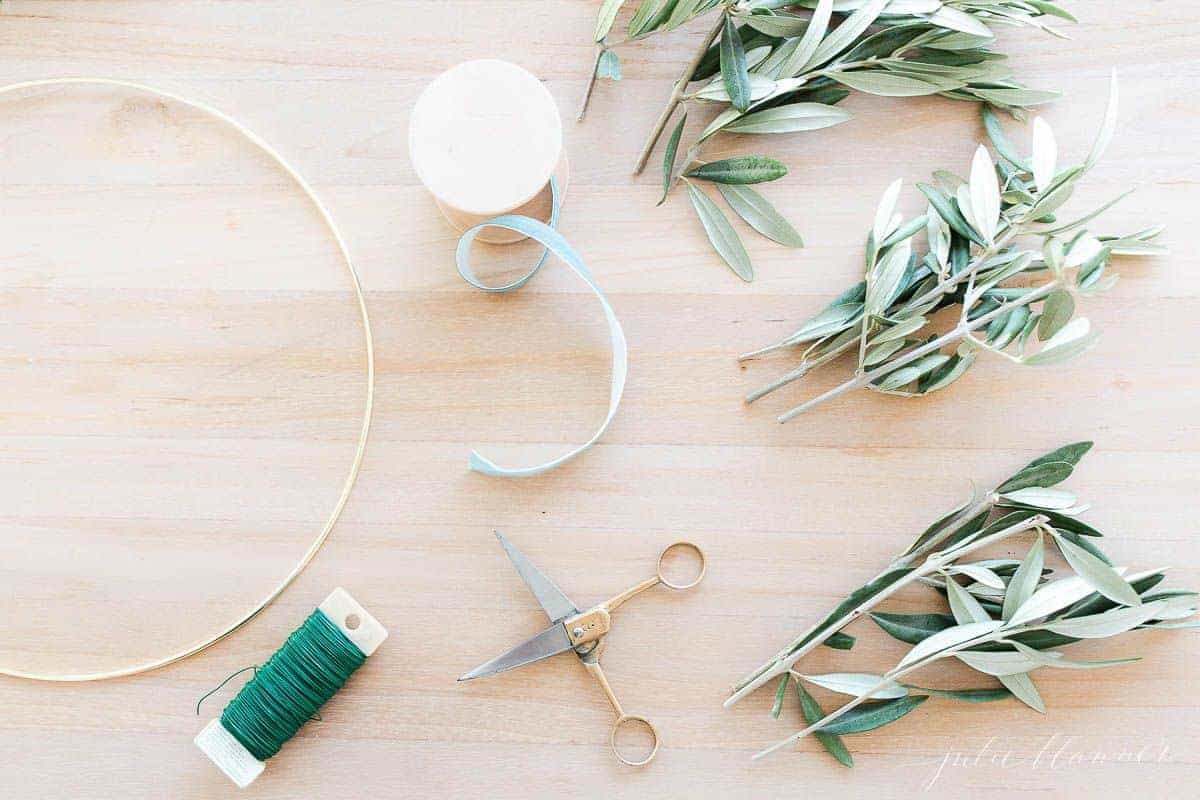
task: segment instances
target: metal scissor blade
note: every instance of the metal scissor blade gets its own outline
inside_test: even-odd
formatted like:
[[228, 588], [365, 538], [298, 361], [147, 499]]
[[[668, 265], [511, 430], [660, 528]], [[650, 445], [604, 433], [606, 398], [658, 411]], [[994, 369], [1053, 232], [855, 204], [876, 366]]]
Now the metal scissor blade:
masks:
[[507, 652], [479, 666], [457, 679], [464, 681], [495, 674], [541, 660], [566, 651], [572, 648], [566, 629], [561, 623], [555, 623], [549, 628], [513, 648]]
[[497, 530], [496, 535], [509, 558], [551, 621], [556, 621], [579, 613], [578, 609], [572, 601], [522, 553]]

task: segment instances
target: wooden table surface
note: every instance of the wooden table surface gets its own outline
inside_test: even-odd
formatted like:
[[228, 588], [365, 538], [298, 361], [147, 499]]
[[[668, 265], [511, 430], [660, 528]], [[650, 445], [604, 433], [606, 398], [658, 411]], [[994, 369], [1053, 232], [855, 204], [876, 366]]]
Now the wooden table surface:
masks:
[[[1001, 42], [1023, 80], [1067, 93], [1046, 110], [1065, 158], [1083, 155], [1101, 118], [1110, 68], [1121, 72], [1123, 101], [1116, 141], [1079, 196], [1101, 201], [1134, 184], [1139, 191], [1104, 219], [1115, 233], [1166, 222], [1172, 256], [1122, 264], [1122, 283], [1086, 308], [1105, 335], [1096, 349], [1058, 371], [1026, 369], [987, 359], [953, 389], [919, 402], [857, 393], [781, 427], [773, 415], [831, 381], [829, 375], [746, 408], [740, 396], [788, 366], [787, 358], [739, 369], [733, 355], [774, 340], [858, 276], [862, 237], [883, 187], [903, 176], [905, 211], [921, 207], [912, 185], [940, 166], [965, 170], [982, 130], [975, 107], [939, 99], [851, 98], [857, 121], [826, 132], [723, 145], [731, 154], [759, 144], [788, 163], [791, 175], [768, 191], [809, 240], [800, 252], [748, 238], [760, 278], [744, 285], [716, 261], [682, 195], [655, 209], [657, 176], [631, 179], [628, 168], [674, 77], [708, 22], [627, 49], [624, 82], [599, 86], [585, 124], [566, 123], [573, 176], [562, 226], [606, 288], [631, 342], [629, 387], [613, 427], [591, 453], [540, 479], [504, 482], [467, 471], [470, 447], [510, 460], [543, 458], [587, 437], [607, 403], [608, 345], [598, 304], [564, 268], [553, 265], [517, 295], [488, 296], [466, 287], [452, 269], [455, 236], [441, 221], [406, 159], [406, 117], [423, 84], [465, 58], [506, 57], [542, 76], [569, 120], [585, 84], [596, 4], [589, 1], [220, 2], [7, 0], [0, 7], [0, 82], [73, 74], [117, 76], [172, 88], [227, 109], [280, 148], [320, 190], [345, 231], [369, 294], [379, 366], [375, 423], [360, 479], [327, 547], [279, 602], [218, 648], [150, 675], [83, 686], [0, 679], [0, 791], [6, 798], [219, 797], [234, 791], [190, 740], [233, 694], [221, 692], [196, 717], [195, 700], [239, 667], [263, 662], [331, 588], [344, 585], [391, 629], [391, 640], [276, 760], [245, 797], [879, 797], [1188, 796], [1200, 778], [1200, 706], [1193, 685], [1200, 640], [1187, 631], [1131, 636], [1083, 652], [1144, 655], [1141, 664], [1102, 671], [1038, 673], [1049, 711], [1042, 717], [1013, 702], [974, 707], [936, 699], [900, 723], [848, 741], [859, 764], [849, 773], [811, 743], [752, 765], [748, 755], [800, 723], [769, 720], [770, 690], [723, 711], [728, 686], [866, 577], [977, 478], [987, 483], [1062, 442], [1093, 437], [1096, 447], [1072, 480], [1121, 563], [1171, 567], [1173, 586], [1200, 585], [1195, 504], [1200, 438], [1196, 421], [1200, 260], [1194, 247], [1199, 170], [1200, 7], [1193, 3], [1077, 2], [1071, 41], [1007, 31]], [[0, 664], [58, 671], [111, 668], [203, 638], [258, 600], [303, 552], [333, 505], [352, 456], [365, 385], [363, 336], [334, 244], [303, 197], [245, 141], [183, 107], [122, 90], [64, 88], [0, 99]], [[611, 711], [583, 669], [568, 657], [465, 686], [453, 678], [536, 628], [541, 614], [490, 534], [502, 529], [580, 603], [595, 602], [647, 575], [661, 546], [685, 536], [708, 549], [710, 575], [696, 592], [645, 595], [619, 613], [604, 664], [626, 707], [658, 721], [664, 747], [651, 767], [619, 768], [607, 749]], [[880, 670], [902, 650], [860, 625], [862, 650], [814, 654], [811, 669]], [[968, 672], [945, 666], [928, 680], [968, 686]], [[532, 251], [522, 247], [490, 253], [510, 267]], [[929, 605], [920, 592], [897, 599], [895, 610]]]

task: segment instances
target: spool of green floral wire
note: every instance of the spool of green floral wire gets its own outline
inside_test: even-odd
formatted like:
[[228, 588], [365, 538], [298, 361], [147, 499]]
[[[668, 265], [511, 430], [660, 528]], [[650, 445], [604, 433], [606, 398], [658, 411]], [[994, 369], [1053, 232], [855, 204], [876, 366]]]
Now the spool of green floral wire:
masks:
[[388, 632], [343, 589], [336, 589], [256, 672], [224, 710], [220, 718], [212, 720], [195, 739], [196, 744], [237, 786], [245, 788], [264, 770], [266, 760], [276, 754], [284, 744], [330, 700], [386, 638]]

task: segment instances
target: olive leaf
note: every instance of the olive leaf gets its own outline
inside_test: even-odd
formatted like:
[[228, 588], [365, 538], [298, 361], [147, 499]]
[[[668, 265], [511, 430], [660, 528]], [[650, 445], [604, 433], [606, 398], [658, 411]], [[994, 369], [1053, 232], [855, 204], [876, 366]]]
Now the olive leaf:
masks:
[[850, 113], [834, 106], [812, 102], [799, 102], [775, 107], [741, 116], [723, 126], [723, 130], [730, 133], [747, 134], [767, 134], [814, 130], [830, 127], [846, 121], [853, 117]]
[[952, 81], [933, 82], [927, 78], [917, 78], [876, 70], [867, 71], [836, 71], [829, 73], [829, 77], [853, 89], [875, 95], [893, 97], [903, 97], [929, 95], [960, 88], [963, 84]]
[[1051, 127], [1040, 117], [1036, 117], [1033, 123], [1033, 132], [1031, 164], [1031, 170], [1036, 189], [1040, 192], [1045, 190], [1050, 184], [1055, 174], [1055, 169], [1057, 158], [1057, 146]]
[[908, 695], [907, 689], [897, 683], [885, 680], [881, 676], [867, 673], [835, 673], [815, 675], [809, 675], [796, 673], [796, 677], [831, 691], [854, 696], [862, 694], [874, 699], [891, 699]]
[[955, 619], [959, 624], [965, 624], [973, 622], [988, 622], [992, 619], [975, 598], [964, 589], [954, 579], [947, 579], [946, 585], [948, 590], [949, 603]]
[[[853, 767], [853, 758], [839, 736], [833, 733], [825, 731], [818, 731], [813, 734], [826, 750], [838, 761], [847, 767]], [[817, 722], [823, 717], [824, 713], [817, 701], [805, 690], [801, 683], [797, 681], [796, 686], [804, 719], [810, 724]]]
[[608, 34], [624, 1], [625, 0], [603, 0], [598, 15], [597, 23], [594, 35], [594, 40], [598, 42], [602, 41]]
[[1045, 705], [1031, 678], [1027, 672], [996, 676], [1008, 690], [1023, 703], [1040, 713], [1045, 713], [1046, 709]]
[[1110, 566], [1079, 545], [1056, 533], [1054, 538], [1062, 555], [1080, 577], [1096, 591], [1114, 601], [1123, 605], [1134, 606], [1141, 604], [1141, 599], [1126, 580]]
[[706, 163], [687, 170], [684, 174], [689, 177], [718, 183], [735, 184], [752, 184], [773, 181], [786, 175], [787, 169], [780, 161], [764, 156], [741, 156]]
[[1044, 538], [1040, 530], [1036, 540], [1029, 550], [1009, 582], [1005, 592], [1002, 610], [1002, 619], [1009, 621], [1016, 612], [1033, 594], [1041, 577], [1044, 564]]
[[748, 110], [751, 100], [751, 87], [743, 44], [731, 16], [725, 15], [724, 25], [721, 37], [720, 54], [721, 74], [732, 106], [742, 112]]
[[803, 247], [803, 241], [800, 235], [774, 207], [768, 200], [755, 190], [743, 185], [718, 183], [717, 189], [734, 211], [748, 224], [762, 235], [785, 246], [794, 247]]
[[663, 194], [657, 205], [664, 203], [670, 190], [674, 176], [674, 167], [681, 135], [686, 124], [687, 114], [684, 112], [672, 133], [664, 152], [663, 169]]
[[1007, 688], [986, 688], [946, 690], [906, 684], [906, 688], [918, 691], [971, 703], [979, 703], [1003, 700], [1013, 696]]
[[775, 719], [779, 719], [781, 714], [786, 693], [791, 677], [791, 673], [785, 673], [781, 678], [779, 682], [774, 703], [770, 715]]
[[747, 252], [738, 234], [712, 200], [689, 181], [687, 185], [689, 197], [711, 244], [735, 273], [746, 282], [752, 281], [754, 277], [754, 269]]
[[928, 695], [908, 695], [896, 699], [862, 705], [851, 710], [838, 719], [820, 728], [819, 732], [837, 735], [847, 735], [871, 731], [894, 722], [914, 710], [928, 699]]

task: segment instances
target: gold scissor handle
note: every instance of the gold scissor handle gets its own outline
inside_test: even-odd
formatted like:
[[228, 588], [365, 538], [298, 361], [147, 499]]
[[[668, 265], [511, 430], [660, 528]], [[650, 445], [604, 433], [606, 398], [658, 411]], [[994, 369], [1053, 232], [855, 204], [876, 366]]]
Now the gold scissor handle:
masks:
[[[611, 687], [598, 660], [601, 647], [597, 646], [582, 659], [589, 672], [599, 683], [617, 716], [610, 735], [610, 742], [613, 753], [620, 762], [629, 766], [642, 766], [648, 764], [657, 754], [659, 746], [659, 739], [657, 730], [649, 720], [639, 715], [626, 714]], [[650, 733], [652, 743], [649, 753], [640, 758], [632, 758], [622, 752], [617, 741], [617, 736], [621, 728], [632, 725], [639, 725]]]
[[[669, 588], [676, 590], [685, 590], [693, 588], [701, 582], [705, 575], [707, 566], [705, 554], [698, 545], [687, 541], [678, 541], [665, 548], [659, 556], [655, 576], [647, 579], [610, 599], [600, 606], [610, 613], [630, 599], [640, 593], [661, 583]], [[699, 569], [695, 578], [689, 582], [683, 583], [677, 583], [670, 580], [664, 573], [664, 562], [670, 553], [681, 549], [694, 551], [699, 560]]]

